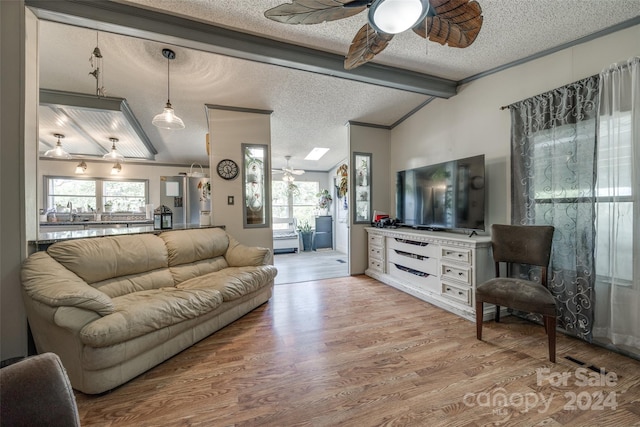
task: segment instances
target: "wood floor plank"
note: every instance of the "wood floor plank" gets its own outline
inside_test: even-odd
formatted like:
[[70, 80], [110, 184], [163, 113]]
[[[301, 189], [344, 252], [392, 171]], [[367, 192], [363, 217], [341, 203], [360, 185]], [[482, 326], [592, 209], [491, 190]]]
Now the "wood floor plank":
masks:
[[[449, 426], [584, 426], [589, 425], [640, 426], [640, 362], [559, 333], [557, 363], [549, 363], [544, 328], [514, 317], [505, 317], [500, 324], [485, 322], [483, 341], [475, 339], [475, 324], [364, 276], [356, 276], [275, 286], [274, 297], [266, 304], [130, 382], [101, 396], [90, 396], [75, 392], [83, 426]], [[614, 386], [576, 385], [576, 369], [582, 367], [564, 358], [570, 356], [618, 375]], [[601, 393], [614, 393], [617, 408], [594, 409], [594, 402], [582, 402], [583, 409], [568, 410], [571, 395], [582, 393], [583, 400]], [[549, 380], [565, 373], [572, 377], [563, 385]]]

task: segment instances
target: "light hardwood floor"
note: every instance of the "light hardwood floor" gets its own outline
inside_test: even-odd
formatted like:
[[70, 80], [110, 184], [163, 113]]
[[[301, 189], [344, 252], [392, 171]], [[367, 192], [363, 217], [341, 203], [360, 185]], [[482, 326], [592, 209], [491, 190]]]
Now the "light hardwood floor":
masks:
[[[97, 397], [76, 393], [82, 426], [472, 426], [495, 425], [522, 426], [640, 426], [640, 362], [559, 333], [557, 345], [558, 364], [548, 362], [546, 340], [542, 327], [508, 316], [499, 324], [486, 322], [482, 342], [475, 339], [475, 324], [364, 276], [276, 286], [272, 300], [239, 320], [119, 388]], [[578, 371], [579, 365], [564, 358], [569, 356], [609, 372], [609, 385], [581, 385], [588, 370]], [[565, 385], [550, 383], [549, 378], [558, 379], [569, 374]]]
[[348, 276], [348, 255], [337, 251], [326, 249], [320, 249], [316, 251], [301, 252], [299, 253], [278, 254], [274, 255], [274, 264], [278, 270], [278, 274], [275, 280], [276, 285], [331, 278], [343, 277]]

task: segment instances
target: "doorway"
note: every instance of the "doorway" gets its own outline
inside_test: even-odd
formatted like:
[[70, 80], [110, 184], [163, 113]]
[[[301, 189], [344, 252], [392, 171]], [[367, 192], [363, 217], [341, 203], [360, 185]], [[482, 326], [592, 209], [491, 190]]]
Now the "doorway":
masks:
[[307, 172], [301, 176], [285, 180], [276, 175], [272, 182], [272, 201], [274, 246], [274, 265], [279, 269], [275, 281], [275, 285], [349, 276], [348, 254], [347, 235], [345, 205], [339, 196], [335, 178], [335, 169], [327, 172]]

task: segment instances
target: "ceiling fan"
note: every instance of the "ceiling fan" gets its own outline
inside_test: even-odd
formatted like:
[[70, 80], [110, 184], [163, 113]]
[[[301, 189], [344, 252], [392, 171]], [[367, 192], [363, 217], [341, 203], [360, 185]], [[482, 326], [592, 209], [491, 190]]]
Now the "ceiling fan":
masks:
[[285, 3], [268, 10], [263, 14], [268, 18], [278, 22], [292, 24], [314, 24], [351, 17], [368, 8], [368, 22], [356, 33], [344, 62], [345, 69], [349, 70], [357, 67], [373, 59], [375, 55], [384, 50], [395, 34], [411, 29], [421, 37], [452, 47], [465, 48], [474, 42], [481, 28], [483, 20], [481, 6], [474, 0], [292, 0], [292, 3]]
[[285, 156], [286, 162], [286, 166], [280, 169], [276, 169], [272, 170], [272, 173], [283, 173], [283, 181], [291, 182], [295, 179], [293, 175], [301, 175], [305, 173], [305, 170], [296, 169], [292, 169], [289, 164], [291, 157], [290, 155]]

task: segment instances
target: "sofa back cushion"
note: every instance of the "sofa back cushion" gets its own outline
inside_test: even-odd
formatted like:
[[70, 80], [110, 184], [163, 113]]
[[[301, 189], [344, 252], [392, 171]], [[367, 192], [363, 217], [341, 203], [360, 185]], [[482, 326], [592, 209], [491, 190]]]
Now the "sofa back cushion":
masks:
[[170, 267], [174, 267], [185, 264], [193, 263], [208, 259], [212, 259], [223, 256], [226, 252], [229, 244], [229, 240], [228, 236], [224, 230], [219, 228], [209, 228], [205, 229], [180, 230], [161, 233], [159, 237], [164, 240], [168, 254], [168, 263]]
[[50, 246], [46, 251], [50, 256], [90, 284], [124, 276], [137, 275], [159, 269], [167, 269], [168, 265], [167, 250], [161, 238], [151, 234], [139, 234], [63, 241]]

